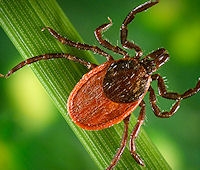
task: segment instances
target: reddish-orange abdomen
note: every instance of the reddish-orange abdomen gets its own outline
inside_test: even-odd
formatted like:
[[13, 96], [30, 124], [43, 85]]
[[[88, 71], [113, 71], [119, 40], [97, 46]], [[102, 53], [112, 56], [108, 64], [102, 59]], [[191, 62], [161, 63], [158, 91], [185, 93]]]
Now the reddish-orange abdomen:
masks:
[[[140, 99], [134, 102], [130, 103], [117, 103], [112, 101], [105, 96], [103, 89], [103, 80], [108, 68], [113, 61], [109, 61], [96, 67], [89, 72], [84, 75], [74, 88], [70, 95], [68, 99], [67, 106], [68, 111], [70, 116], [74, 122], [74, 123], [84, 129], [91, 130], [98, 130], [102, 129], [107, 128], [115, 124], [119, 123], [131, 113], [139, 104], [143, 98], [146, 93], [146, 91]], [[150, 83], [150, 78], [148, 83]]]

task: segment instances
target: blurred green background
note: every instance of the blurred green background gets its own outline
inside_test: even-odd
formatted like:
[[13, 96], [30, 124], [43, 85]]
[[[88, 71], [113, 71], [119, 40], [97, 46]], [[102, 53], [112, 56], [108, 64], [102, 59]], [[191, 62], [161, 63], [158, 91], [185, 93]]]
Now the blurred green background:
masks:
[[[9, 170], [15, 169], [20, 170], [39, 169], [73, 169], [77, 170], [90, 169], [96, 169], [96, 166], [68, 126], [29, 68], [24, 69], [5, 81], [0, 79], [0, 90], [1, 88], [0, 99], [0, 169]], [[166, 83], [170, 91], [182, 92], [187, 89], [194, 86], [200, 76], [200, 14], [199, 9], [200, 1], [196, 0], [191, 1], [181, 0], [162, 0], [159, 4], [149, 10], [138, 15], [134, 21], [129, 27], [129, 39], [133, 40], [142, 47], [145, 55], [160, 47], [165, 47], [169, 52], [171, 57], [169, 62], [162, 66], [158, 72], [165, 77]], [[146, 96], [147, 110], [147, 119], [144, 128], [174, 170], [200, 169], [200, 163], [200, 93], [182, 102], [181, 107], [174, 116], [169, 119], [164, 119], [156, 118], [151, 110]], [[58, 0], [58, 2], [86, 43], [90, 44], [99, 45], [94, 37], [93, 32], [96, 27], [106, 22], [108, 15], [113, 21], [113, 26], [105, 33], [105, 37], [113, 44], [119, 44], [119, 31], [120, 25], [128, 12], [134, 7], [146, 1], [134, 0], [97, 1], [91, 0], [76, 1], [68, 0]], [[0, 32], [1, 42], [0, 72], [4, 73], [16, 64], [22, 60], [15, 48], [1, 28]], [[170, 109], [172, 102], [159, 98], [159, 106], [163, 109]], [[97, 56], [97, 60], [101, 63], [105, 61], [101, 57]]]

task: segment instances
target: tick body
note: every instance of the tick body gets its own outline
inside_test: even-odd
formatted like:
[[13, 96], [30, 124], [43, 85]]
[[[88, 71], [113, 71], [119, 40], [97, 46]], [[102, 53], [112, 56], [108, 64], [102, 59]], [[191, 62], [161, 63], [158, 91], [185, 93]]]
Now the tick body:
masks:
[[[124, 121], [124, 130], [121, 145], [107, 169], [110, 170], [116, 165], [120, 158], [126, 145], [128, 137], [128, 130], [130, 117], [135, 108], [140, 107], [140, 111], [137, 122], [130, 136], [130, 152], [135, 161], [144, 167], [145, 164], [136, 151], [135, 141], [138, 135], [140, 128], [144, 121], [145, 117], [145, 103], [143, 99], [146, 93], [149, 93], [149, 98], [152, 109], [154, 113], [157, 117], [166, 118], [171, 117], [178, 109], [182, 100], [186, 98], [190, 97], [200, 91], [200, 81], [199, 79], [195, 87], [188, 90], [181, 94], [174, 92], [168, 92], [163, 79], [160, 75], [155, 73], [169, 58], [169, 54], [164, 48], [160, 48], [143, 57], [142, 49], [137, 45], [127, 39], [128, 31], [128, 24], [130, 24], [135, 17], [136, 14], [146, 10], [159, 2], [159, 0], [151, 1], [151, 0], [135, 8], [127, 15], [122, 24], [120, 30], [120, 38], [122, 47], [112, 45], [109, 42], [102, 38], [102, 32], [109, 28], [113, 24], [110, 18], [109, 22], [98, 27], [95, 31], [96, 38], [102, 46], [122, 56], [122, 58], [118, 60], [114, 60], [112, 56], [98, 47], [72, 41], [59, 35], [56, 31], [49, 27], [42, 28], [43, 32], [46, 28], [50, 33], [53, 36], [62, 43], [82, 50], [89, 50], [98, 54], [106, 58], [107, 61], [99, 66], [93, 63], [88, 62], [70, 54], [62, 53], [40, 55], [28, 59], [20, 63], [13, 68], [5, 75], [0, 74], [0, 77], [9, 77], [10, 75], [24, 66], [41, 60], [48, 60], [54, 58], [65, 58], [79, 63], [87, 67], [90, 71], [84, 75], [71, 92], [67, 102], [67, 110], [74, 123], [80, 127], [87, 130], [99, 130], [107, 128], [123, 121]], [[171, 108], [167, 111], [162, 112], [156, 102], [156, 96], [153, 88], [150, 83], [153, 81], [157, 81], [159, 94], [161, 97], [175, 101]], [[135, 56], [131, 57], [129, 55], [124, 49], [131, 49], [135, 50]]]
[[[74, 89], [71, 93], [68, 99], [67, 105], [70, 116], [77, 125], [84, 129], [91, 130], [98, 130], [110, 127], [111, 126], [120, 122], [128, 116], [129, 116], [134, 109], [138, 106], [149, 87], [151, 79], [152, 78], [144, 73], [141, 75], [137, 75], [144, 71], [144, 68], [136, 68], [139, 66], [135, 64], [133, 59], [122, 59], [117, 61], [109, 61], [99, 66], [98, 66], [88, 73], [84, 75], [82, 79], [78, 82]], [[135, 95], [132, 95], [133, 90], [134, 92]], [[143, 84], [139, 87], [138, 84]], [[140, 81], [139, 76], [141, 79]]]

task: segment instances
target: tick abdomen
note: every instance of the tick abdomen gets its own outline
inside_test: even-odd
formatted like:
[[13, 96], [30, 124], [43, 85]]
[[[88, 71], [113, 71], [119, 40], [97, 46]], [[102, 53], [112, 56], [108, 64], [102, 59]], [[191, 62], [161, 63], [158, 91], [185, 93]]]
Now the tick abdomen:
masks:
[[106, 96], [108, 98], [114, 102], [121, 103], [128, 103], [136, 101], [141, 98], [147, 89], [149, 76], [150, 75], [147, 75], [146, 71], [143, 66], [141, 66], [138, 62], [131, 58], [127, 58], [129, 59], [121, 59], [116, 61], [112, 63], [111, 64], [108, 69], [103, 81], [103, 89]]
[[[114, 102], [107, 98], [103, 90], [102, 84], [107, 71], [110, 66], [112, 62], [108, 62], [96, 67], [92, 70], [83, 76], [81, 80], [77, 84], [71, 93], [68, 99], [67, 106], [68, 111], [70, 116], [75, 123], [84, 129], [91, 130], [98, 130], [110, 127], [114, 124], [120, 123], [124, 119], [138, 106], [142, 99], [145, 94], [145, 92], [140, 99], [134, 102], [128, 103], [120, 103]], [[149, 80], [148, 85], [151, 84]]]

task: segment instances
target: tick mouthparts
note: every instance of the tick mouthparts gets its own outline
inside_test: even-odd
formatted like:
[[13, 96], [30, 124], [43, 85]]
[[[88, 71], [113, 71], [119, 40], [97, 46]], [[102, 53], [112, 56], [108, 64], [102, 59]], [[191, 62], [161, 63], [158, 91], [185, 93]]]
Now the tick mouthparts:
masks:
[[169, 55], [166, 49], [165, 51], [164, 49], [163, 53], [162, 53], [158, 56], [155, 58], [155, 63], [157, 68], [161, 67], [162, 65], [166, 63], [169, 59]]

